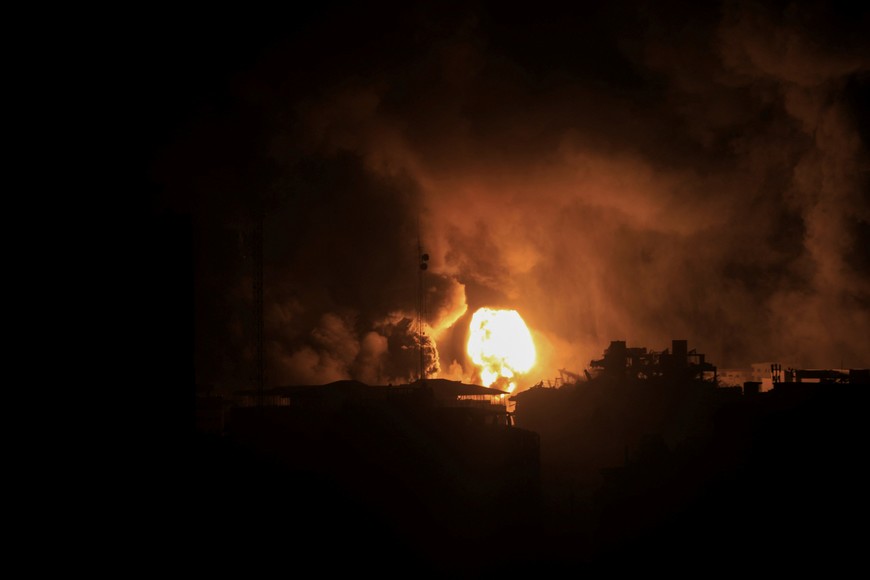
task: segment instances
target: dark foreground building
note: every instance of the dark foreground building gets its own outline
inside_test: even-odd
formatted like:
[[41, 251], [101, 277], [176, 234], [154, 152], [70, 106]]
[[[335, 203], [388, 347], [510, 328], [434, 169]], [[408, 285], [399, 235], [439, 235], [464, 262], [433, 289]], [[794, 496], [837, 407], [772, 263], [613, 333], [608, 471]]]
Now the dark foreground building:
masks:
[[318, 573], [355, 571], [389, 576], [472, 577], [550, 576], [648, 571], [684, 575], [713, 571], [822, 572], [835, 575], [861, 564], [864, 537], [853, 532], [865, 516], [868, 371], [774, 369], [774, 389], [761, 393], [756, 382], [732, 389], [718, 386], [715, 366], [681, 340], [660, 352], [613, 342], [600, 360], [591, 361], [588, 377], [555, 389], [539, 386], [514, 396], [515, 411], [508, 414], [503, 391], [438, 379], [397, 386], [371, 386], [352, 381], [244, 392], [231, 399], [200, 397], [197, 444], [191, 456], [193, 479], [189, 506], [202, 569], [221, 571], [235, 564], [248, 574], [255, 568], [309, 566]]
[[305, 560], [320, 542], [328, 542], [346, 558], [366, 559], [373, 572], [404, 568], [413, 574], [416, 567], [447, 573], [481, 574], [504, 566], [502, 548], [537, 509], [539, 486], [539, 439], [536, 433], [514, 426], [506, 407], [506, 392], [445, 380], [431, 379], [407, 385], [372, 386], [352, 381], [245, 392], [221, 406], [214, 398], [201, 400], [200, 435], [204, 448], [201, 516], [214, 524], [205, 528], [212, 541], [222, 545], [227, 540], [219, 530], [228, 530], [241, 544], [257, 551], [258, 539], [287, 536], [288, 544], [272, 547]]
[[516, 395], [516, 424], [541, 434], [542, 523], [547, 535], [540, 560], [583, 569], [610, 570], [653, 570], [692, 574], [705, 570], [740, 572], [755, 570], [842, 573], [861, 563], [862, 541], [853, 531], [856, 520], [867, 516], [866, 415], [870, 382], [866, 371], [774, 369], [774, 389], [761, 393], [757, 382], [735, 388], [718, 387], [715, 367], [679, 340], [661, 353], [626, 347], [624, 342], [614, 341], [600, 360], [592, 361], [588, 379], [558, 388], [537, 387]]

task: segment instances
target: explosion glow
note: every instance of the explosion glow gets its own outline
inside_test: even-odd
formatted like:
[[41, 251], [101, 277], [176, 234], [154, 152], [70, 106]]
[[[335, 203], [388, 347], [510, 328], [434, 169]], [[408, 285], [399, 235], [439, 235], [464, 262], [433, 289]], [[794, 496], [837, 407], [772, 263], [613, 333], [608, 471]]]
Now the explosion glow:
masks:
[[536, 351], [531, 335], [522, 318], [516, 310], [499, 310], [487, 308], [480, 308], [474, 313], [470, 325], [470, 333], [467, 345], [467, 352], [475, 364], [479, 366], [482, 384], [488, 387], [501, 380], [507, 384], [507, 391], [511, 392], [517, 387], [515, 379], [517, 374], [528, 372], [535, 363]]

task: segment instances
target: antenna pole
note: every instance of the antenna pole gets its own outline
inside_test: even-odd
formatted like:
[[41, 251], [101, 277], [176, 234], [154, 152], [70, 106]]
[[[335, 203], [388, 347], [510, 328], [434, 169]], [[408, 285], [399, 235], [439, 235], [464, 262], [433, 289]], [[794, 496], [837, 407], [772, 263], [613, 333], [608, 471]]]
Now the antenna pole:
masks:
[[418, 237], [417, 242], [417, 247], [419, 259], [418, 280], [417, 313], [417, 320], [416, 327], [418, 344], [419, 362], [419, 375], [420, 380], [424, 380], [426, 376], [423, 347], [425, 335], [425, 294], [423, 281], [424, 279], [424, 273], [428, 268], [429, 254], [423, 252], [420, 237], [419, 216], [417, 222], [417, 229]]

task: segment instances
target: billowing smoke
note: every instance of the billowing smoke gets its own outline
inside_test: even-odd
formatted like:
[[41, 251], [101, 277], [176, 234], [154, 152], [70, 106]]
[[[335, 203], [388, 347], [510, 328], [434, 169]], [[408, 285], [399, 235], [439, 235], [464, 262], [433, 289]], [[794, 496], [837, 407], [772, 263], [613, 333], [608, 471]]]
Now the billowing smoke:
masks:
[[[805, 367], [870, 365], [870, 225], [867, 97], [870, 75], [867, 11], [828, 3], [765, 5], [739, 1], [695, 8], [629, 1], [569, 14], [541, 9], [537, 18], [493, 3], [446, 11], [420, 5], [371, 15], [362, 7], [332, 11], [313, 20], [307, 30], [271, 46], [234, 83], [227, 111], [192, 122], [189, 139], [167, 153], [161, 166], [168, 194], [190, 196], [200, 222], [202, 276], [197, 290], [209, 336], [198, 344], [198, 370], [244, 381], [245, 361], [225, 362], [230, 352], [251, 358], [245, 289], [250, 280], [246, 213], [252, 199], [264, 199], [266, 329], [269, 383], [321, 383], [342, 378], [384, 383], [418, 376], [419, 353], [414, 323], [422, 291], [427, 317], [426, 373], [466, 379], [475, 374], [463, 350], [470, 314], [480, 306], [517, 309], [532, 330], [540, 361], [523, 387], [557, 374], [557, 368], [581, 369], [613, 339], [658, 349], [682, 337], [721, 367], [773, 360]], [[432, 259], [420, 277], [418, 241]]]

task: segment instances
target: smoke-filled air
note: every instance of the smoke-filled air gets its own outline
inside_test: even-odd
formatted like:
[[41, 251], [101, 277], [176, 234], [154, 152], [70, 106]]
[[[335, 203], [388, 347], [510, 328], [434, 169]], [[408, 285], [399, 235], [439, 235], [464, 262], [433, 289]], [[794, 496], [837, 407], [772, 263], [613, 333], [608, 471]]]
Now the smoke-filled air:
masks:
[[[740, 1], [677, 6], [653, 2], [609, 2], [566, 13], [541, 5], [517, 9], [498, 3], [333, 6], [300, 14], [299, 22], [272, 24], [253, 48], [215, 34], [207, 36], [202, 59], [236, 56], [218, 75], [199, 68], [209, 87], [185, 105], [183, 128], [169, 135], [153, 166], [163, 206], [193, 213], [196, 245], [196, 380], [228, 388], [250, 384], [254, 357], [253, 283], [258, 216], [262, 216], [265, 375], [267, 385], [318, 384], [344, 379], [383, 385], [418, 379], [422, 374], [521, 391], [566, 369], [580, 373], [614, 339], [659, 350], [685, 338], [717, 365], [735, 367], [768, 360], [801, 367], [866, 367], [870, 362], [870, 127], [866, 106], [870, 84], [870, 37], [866, 11], [830, 3], [765, 4]], [[223, 47], [212, 55], [207, 42]]]

